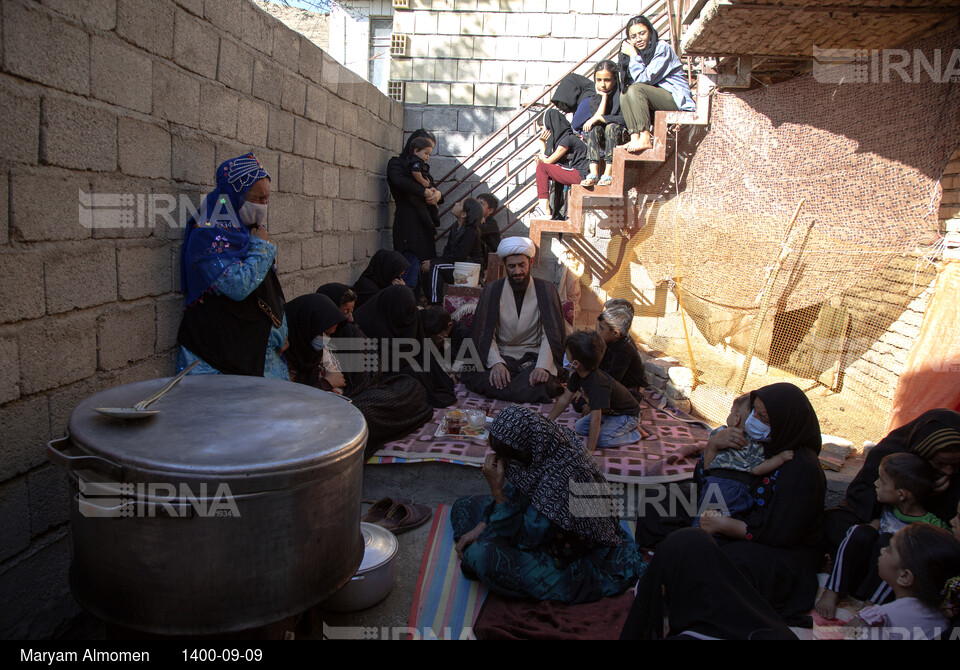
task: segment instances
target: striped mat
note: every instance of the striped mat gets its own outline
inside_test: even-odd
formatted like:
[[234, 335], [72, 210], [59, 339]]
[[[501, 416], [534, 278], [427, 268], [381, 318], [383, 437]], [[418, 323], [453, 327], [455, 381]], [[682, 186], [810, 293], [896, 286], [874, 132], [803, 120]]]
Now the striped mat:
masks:
[[[453, 531], [449, 516], [451, 505], [442, 502], [436, 510], [421, 564], [408, 626], [417, 633], [408, 635], [408, 639], [475, 639], [472, 628], [489, 591], [479, 582], [466, 579], [461, 572], [453, 538]], [[633, 538], [635, 531], [635, 521], [621, 520], [621, 524]]]

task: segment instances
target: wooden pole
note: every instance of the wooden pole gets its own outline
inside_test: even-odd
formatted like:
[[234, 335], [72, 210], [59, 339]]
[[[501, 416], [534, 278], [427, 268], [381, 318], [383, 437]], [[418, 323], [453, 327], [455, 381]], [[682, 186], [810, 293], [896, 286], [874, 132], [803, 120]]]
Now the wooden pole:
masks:
[[[742, 391], [754, 353], [762, 324], [768, 310], [774, 284], [780, 269], [790, 251], [789, 243], [791, 239], [793, 228], [805, 199], [801, 199], [796, 208], [782, 243], [782, 248], [775, 264], [766, 280], [764, 285], [758, 318], [753, 331], [752, 338], [737, 380], [736, 388], [738, 394]], [[812, 220], [809, 225], [812, 225]]]

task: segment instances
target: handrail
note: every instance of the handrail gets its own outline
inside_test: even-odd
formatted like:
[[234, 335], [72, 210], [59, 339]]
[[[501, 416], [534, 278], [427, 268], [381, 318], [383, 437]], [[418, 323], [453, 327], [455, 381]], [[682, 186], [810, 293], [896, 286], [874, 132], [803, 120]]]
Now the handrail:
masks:
[[[467, 169], [466, 174], [452, 185], [447, 195], [451, 195], [471, 177], [477, 177], [479, 168], [494, 159], [504, 148], [505, 143], [515, 139], [526, 131], [529, 126], [542, 116], [551, 105], [546, 105], [540, 101], [558, 86], [564, 77], [575, 72], [602, 50], [618, 39], [626, 28], [626, 24], [609, 37], [563, 75], [540, 93], [535, 99], [527, 103], [467, 156], [459, 161], [459, 165], [454, 167], [437, 182], [438, 186], [444, 183], [468, 162], [476, 157], [495, 139], [499, 137], [499, 141], [479, 163]], [[451, 204], [440, 215], [442, 216], [450, 212], [454, 204], [474, 191], [487, 179], [521, 151], [527, 148], [537, 139], [535, 134], [495, 166], [477, 179], [475, 184], [465, 193], [451, 199]], [[665, 8], [650, 21], [655, 25], [667, 16], [667, 24], [664, 32], [673, 37], [674, 27], [670, 15], [670, 0], [651, 0], [637, 13], [644, 15], [658, 5], [663, 4]], [[506, 209], [508, 204], [533, 187], [535, 179], [528, 179], [512, 193], [502, 200], [495, 213]], [[492, 193], [509, 182], [510, 178], [528, 166], [533, 158], [532, 156], [512, 171], [491, 190]], [[516, 131], [510, 132], [510, 126], [522, 116], [537, 106], [543, 107], [542, 111], [528, 118]], [[535, 203], [527, 207], [513, 222], [509, 223], [509, 210], [507, 215], [508, 225], [499, 232], [503, 233], [511, 228], [535, 207]], [[436, 240], [440, 240], [448, 234], [455, 223], [450, 225], [437, 235]]]

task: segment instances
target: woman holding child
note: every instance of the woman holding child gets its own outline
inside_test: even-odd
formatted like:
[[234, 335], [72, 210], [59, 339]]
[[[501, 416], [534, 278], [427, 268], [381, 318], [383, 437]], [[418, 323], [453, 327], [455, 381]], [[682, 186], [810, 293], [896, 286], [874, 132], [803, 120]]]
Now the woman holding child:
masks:
[[415, 291], [419, 284], [421, 262], [436, 257], [435, 233], [437, 228], [432, 223], [428, 225], [422, 217], [422, 209], [414, 204], [416, 198], [420, 198], [427, 207], [434, 207], [441, 203], [442, 195], [438, 189], [423, 185], [409, 172], [410, 160], [413, 154], [412, 144], [419, 138], [426, 138], [436, 146], [436, 138], [432, 133], [420, 128], [411, 134], [400, 155], [389, 159], [387, 166], [387, 180], [390, 191], [395, 203], [395, 212], [393, 228], [393, 249], [404, 256], [409, 264], [403, 275], [404, 283]]
[[[753, 478], [749, 487], [754, 505], [736, 517], [700, 511], [699, 526], [719, 539], [723, 553], [788, 624], [811, 625], [807, 614], [813, 607], [818, 587], [816, 574], [824, 555], [820, 545], [826, 480], [818, 460], [821, 443], [819, 423], [813, 407], [800, 388], [788, 383], [776, 383], [751, 392], [750, 424], [763, 428], [764, 456], [768, 459], [790, 451], [793, 456], [770, 473]], [[678, 516], [666, 519], [642, 514], [638, 520], [638, 534], [642, 544], [659, 542], [669, 532], [692, 522], [693, 518], [681, 508]], [[725, 427], [710, 436], [706, 453], [747, 447], [748, 442], [741, 419], [740, 425]], [[705, 479], [703, 459], [694, 472], [697, 486], [702, 487]]]
[[[604, 476], [574, 433], [517, 404], [501, 409], [489, 430], [492, 452], [482, 467], [492, 495], [463, 497], [452, 506], [451, 519], [462, 571], [497, 593], [510, 597], [560, 601], [568, 604], [590, 602], [626, 591], [644, 571], [644, 565], [636, 545], [610, 511], [612, 503]], [[588, 501], [589, 508], [577, 509], [577, 500]]]

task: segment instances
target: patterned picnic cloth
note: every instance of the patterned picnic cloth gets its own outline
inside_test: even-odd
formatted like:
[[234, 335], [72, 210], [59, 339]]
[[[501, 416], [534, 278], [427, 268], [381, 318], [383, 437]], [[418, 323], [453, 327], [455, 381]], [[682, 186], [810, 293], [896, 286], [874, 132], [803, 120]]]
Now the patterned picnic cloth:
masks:
[[[702, 425], [685, 422], [692, 420], [681, 412], [656, 409], [660, 397], [647, 389], [645, 395], [647, 402], [641, 403], [641, 427], [652, 435], [647, 440], [621, 447], [595, 450], [594, 455], [609, 481], [637, 484], [656, 484], [690, 479], [697, 459], [706, 443], [710, 431]], [[420, 429], [403, 439], [387, 443], [366, 462], [373, 464], [406, 463], [438, 461], [481, 467], [489, 448], [486, 442], [468, 437], [437, 435], [441, 420], [447, 408], [435, 410], [433, 419]], [[456, 409], [482, 408], [494, 415], [509, 403], [485, 398], [467, 390], [462, 384], [458, 384]], [[557, 420], [572, 430], [579, 415], [569, 407]], [[529, 408], [544, 415], [549, 414], [552, 404], [526, 404]]]

